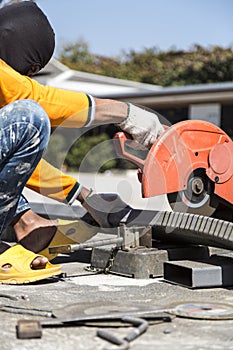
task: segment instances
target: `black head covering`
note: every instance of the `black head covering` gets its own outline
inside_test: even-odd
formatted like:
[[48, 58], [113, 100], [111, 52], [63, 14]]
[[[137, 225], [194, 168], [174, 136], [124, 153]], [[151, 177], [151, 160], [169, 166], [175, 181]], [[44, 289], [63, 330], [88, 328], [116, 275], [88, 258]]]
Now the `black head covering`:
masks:
[[42, 68], [48, 63], [54, 51], [55, 43], [55, 37], [54, 32], [46, 16], [34, 2], [24, 1], [25, 2], [16, 3], [3, 7], [0, 11], [0, 58], [17, 71], [25, 76], [32, 66], [38, 66]]

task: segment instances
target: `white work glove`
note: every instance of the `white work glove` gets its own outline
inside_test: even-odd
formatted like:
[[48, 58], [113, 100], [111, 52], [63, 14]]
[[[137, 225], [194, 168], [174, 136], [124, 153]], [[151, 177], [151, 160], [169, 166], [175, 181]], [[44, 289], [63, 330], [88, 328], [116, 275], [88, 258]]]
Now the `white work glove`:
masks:
[[[94, 192], [90, 192], [87, 197], [85, 197], [82, 203], [83, 206], [94, 219], [101, 227], [107, 228], [115, 226], [118, 226], [121, 220], [131, 209], [131, 207], [127, 205], [124, 201], [122, 201], [118, 194], [112, 193], [101, 193], [99, 194]], [[111, 216], [114, 221], [114, 225], [109, 222], [109, 214], [113, 214]]]
[[124, 131], [131, 135], [133, 139], [144, 145], [146, 148], [150, 148], [158, 137], [161, 135], [164, 129], [158, 118], [156, 114], [143, 109], [136, 106], [128, 102], [128, 115], [125, 120], [119, 124], [120, 128]]

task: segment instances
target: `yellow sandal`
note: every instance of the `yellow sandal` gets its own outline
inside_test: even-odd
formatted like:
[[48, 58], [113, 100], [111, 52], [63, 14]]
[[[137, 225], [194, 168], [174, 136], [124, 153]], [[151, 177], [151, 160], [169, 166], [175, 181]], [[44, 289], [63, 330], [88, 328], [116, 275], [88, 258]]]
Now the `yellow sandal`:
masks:
[[[48, 262], [44, 268], [38, 269], [32, 269], [31, 265], [34, 259], [40, 256], [26, 249], [22, 246], [17, 244], [8, 249], [0, 255], [0, 283], [5, 284], [24, 284], [41, 280], [57, 275], [61, 274], [61, 269], [60, 265], [55, 265]], [[9, 265], [9, 267], [4, 267], [5, 265]]]

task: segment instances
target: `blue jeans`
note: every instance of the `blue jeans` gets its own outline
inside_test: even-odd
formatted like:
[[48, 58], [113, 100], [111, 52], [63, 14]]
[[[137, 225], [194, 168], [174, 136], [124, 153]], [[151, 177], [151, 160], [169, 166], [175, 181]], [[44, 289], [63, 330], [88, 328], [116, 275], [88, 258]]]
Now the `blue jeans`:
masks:
[[12, 220], [15, 214], [20, 197], [24, 187], [40, 160], [48, 143], [50, 135], [50, 122], [44, 110], [36, 102], [28, 100], [21, 100], [11, 103], [0, 110], [0, 237], [2, 232]]
[[22, 195], [21, 195], [19, 199], [16, 211], [14, 217], [21, 213], [22, 213], [27, 210], [30, 209], [31, 209], [31, 207], [26, 198]]

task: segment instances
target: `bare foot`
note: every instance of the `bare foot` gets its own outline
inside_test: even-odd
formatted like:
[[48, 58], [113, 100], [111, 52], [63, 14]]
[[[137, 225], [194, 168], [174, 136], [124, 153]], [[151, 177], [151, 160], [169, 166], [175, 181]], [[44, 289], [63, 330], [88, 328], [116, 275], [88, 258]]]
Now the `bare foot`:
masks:
[[[12, 224], [17, 238], [17, 242], [21, 244], [25, 248], [35, 253], [42, 251], [51, 241], [57, 230], [58, 220], [49, 220], [42, 217], [37, 214], [31, 210], [28, 210], [17, 216]], [[36, 259], [33, 263], [33, 268], [40, 268], [47, 264], [47, 260], [45, 263], [41, 260]]]
[[58, 224], [57, 220], [49, 220], [42, 217], [37, 214], [30, 209], [30, 210], [24, 212], [15, 219], [13, 225], [18, 241], [22, 240], [25, 237], [31, 232], [40, 228], [47, 227], [45, 228], [57, 226]]
[[[42, 257], [38, 257], [34, 259], [31, 265], [31, 268], [35, 270], [40, 269], [44, 269], [48, 261], [49, 260], [45, 257], [41, 256]], [[6, 270], [11, 268], [11, 264], [6, 264], [1, 267], [1, 268]]]

